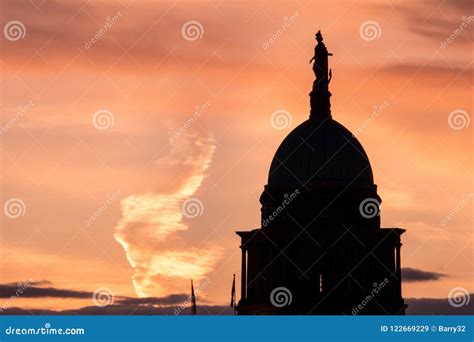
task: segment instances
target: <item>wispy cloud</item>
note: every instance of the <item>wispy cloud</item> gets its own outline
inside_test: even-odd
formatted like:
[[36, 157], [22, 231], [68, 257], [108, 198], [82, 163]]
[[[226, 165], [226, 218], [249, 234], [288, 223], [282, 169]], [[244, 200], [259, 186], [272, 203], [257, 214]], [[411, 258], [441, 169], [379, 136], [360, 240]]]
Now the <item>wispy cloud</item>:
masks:
[[215, 148], [212, 137], [187, 133], [171, 139], [171, 149], [168, 155], [158, 161], [158, 168], [171, 170], [179, 176], [169, 185], [169, 189], [163, 189], [158, 192], [151, 192], [132, 195], [122, 200], [121, 206], [122, 218], [115, 229], [115, 238], [123, 246], [130, 264], [134, 269], [133, 282], [137, 296], [144, 297], [162, 295], [176, 291], [180, 292], [189, 287], [189, 279], [201, 280], [212, 270], [221, 253], [221, 248], [210, 243], [203, 242], [202, 244], [190, 243], [180, 233], [187, 231], [189, 227], [187, 223], [183, 221], [182, 203], [195, 193], [201, 185], [205, 175], [205, 171], [210, 165]]
[[439, 79], [440, 77], [451, 79], [460, 75], [464, 75], [468, 80], [471, 79], [474, 73], [474, 69], [468, 66], [464, 67], [459, 66], [437, 65], [431, 65], [402, 63], [404, 64], [392, 64], [381, 68], [381, 72], [388, 76], [396, 76], [405, 78], [412, 76], [425, 80], [435, 78]]
[[408, 282], [423, 281], [440, 280], [441, 278], [446, 277], [446, 274], [436, 272], [424, 271], [419, 269], [411, 268], [407, 268], [402, 268], [402, 280]]
[[[435, 40], [442, 40], [454, 30], [462, 19], [471, 15], [472, 2], [468, 0], [447, 1], [443, 2], [435, 0], [426, 0], [424, 1], [414, 1], [405, 3], [401, 3], [396, 5], [400, 17], [404, 19], [410, 31], [422, 37]], [[466, 30], [457, 42], [468, 45], [472, 36], [472, 31]], [[420, 13], [426, 14], [420, 16]], [[375, 6], [381, 7], [379, 4]]]
[[[92, 292], [88, 291], [82, 291], [70, 289], [64, 289], [53, 287], [42, 287], [41, 284], [50, 284], [50, 282], [33, 282], [30, 284], [37, 284], [41, 286], [32, 285], [24, 289], [21, 294], [21, 298], [59, 298], [64, 299], [68, 298], [79, 299], [91, 299], [96, 295]], [[120, 305], [164, 305], [162, 306], [181, 304], [190, 296], [185, 294], [170, 294], [162, 297], [154, 297], [138, 298], [123, 296], [114, 296], [114, 302]], [[0, 298], [10, 298], [16, 294], [19, 287], [17, 283], [8, 283], [6, 284], [0, 284]]]
[[[21, 297], [28, 298], [43, 298], [47, 297], [52, 298], [92, 298], [92, 292], [63, 289], [60, 289], [52, 287], [48, 287], [28, 286], [24, 292], [22, 292]], [[9, 298], [14, 296], [19, 287], [18, 284], [9, 283], [7, 284], [0, 284], [0, 298]]]

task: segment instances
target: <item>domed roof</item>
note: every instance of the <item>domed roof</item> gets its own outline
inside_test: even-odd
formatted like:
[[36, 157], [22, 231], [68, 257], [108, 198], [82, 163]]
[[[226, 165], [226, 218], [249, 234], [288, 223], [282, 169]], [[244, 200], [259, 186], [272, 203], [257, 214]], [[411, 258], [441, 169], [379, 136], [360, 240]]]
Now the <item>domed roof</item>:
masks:
[[279, 147], [274, 157], [270, 168], [268, 182], [269, 186], [296, 185], [300, 186], [323, 181], [331, 181], [367, 185], [373, 185], [373, 175], [369, 160], [362, 146], [356, 138], [342, 125], [329, 117], [324, 120], [309, 119], [298, 126], [286, 137]]

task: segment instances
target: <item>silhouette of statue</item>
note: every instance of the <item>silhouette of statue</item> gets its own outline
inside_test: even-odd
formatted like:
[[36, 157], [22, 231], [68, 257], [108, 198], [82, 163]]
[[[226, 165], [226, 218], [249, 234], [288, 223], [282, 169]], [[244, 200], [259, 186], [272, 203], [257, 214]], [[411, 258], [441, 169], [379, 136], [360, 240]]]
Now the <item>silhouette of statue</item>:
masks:
[[331, 94], [328, 89], [328, 87], [332, 74], [331, 70], [328, 71], [328, 56], [332, 56], [332, 54], [328, 52], [323, 40], [322, 34], [319, 30], [315, 35], [317, 43], [314, 52], [314, 56], [311, 58], [310, 63], [314, 61], [313, 65], [313, 69], [316, 79], [313, 83], [313, 89], [310, 94], [311, 108], [311, 112], [310, 117], [317, 117], [323, 118], [330, 117], [330, 99]]
[[315, 47], [314, 55], [310, 61], [310, 64], [314, 59], [313, 70], [316, 77], [316, 81], [322, 81], [326, 77], [327, 79], [328, 71], [328, 56], [332, 56], [332, 54], [328, 52], [326, 47], [324, 43], [323, 44], [323, 39], [322, 35], [320, 31], [318, 31], [315, 36], [318, 43]]

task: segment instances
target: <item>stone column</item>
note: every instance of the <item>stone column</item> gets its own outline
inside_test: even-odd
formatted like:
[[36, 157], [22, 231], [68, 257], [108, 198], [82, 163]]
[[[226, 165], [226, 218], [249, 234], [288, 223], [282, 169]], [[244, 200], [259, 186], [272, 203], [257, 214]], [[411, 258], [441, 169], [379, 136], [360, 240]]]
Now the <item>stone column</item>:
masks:
[[242, 253], [242, 263], [241, 267], [242, 271], [241, 280], [241, 300], [247, 299], [246, 298], [246, 294], [247, 282], [246, 278], [247, 274], [246, 265], [246, 249], [244, 245], [241, 245]]
[[401, 284], [401, 259], [400, 250], [402, 245], [399, 240], [396, 245], [396, 277], [398, 281], [397, 286], [397, 291], [401, 298], [402, 293]]

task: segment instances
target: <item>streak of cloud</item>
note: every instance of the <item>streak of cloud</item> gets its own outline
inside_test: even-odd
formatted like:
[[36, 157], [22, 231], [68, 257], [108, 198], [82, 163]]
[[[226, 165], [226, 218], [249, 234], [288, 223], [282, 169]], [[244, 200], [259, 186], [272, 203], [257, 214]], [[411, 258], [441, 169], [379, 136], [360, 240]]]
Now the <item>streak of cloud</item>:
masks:
[[[94, 292], [69, 289], [65, 289], [53, 287], [44, 287], [34, 286], [34, 284], [38, 284], [40, 282], [30, 282], [31, 286], [24, 287], [24, 289], [21, 293], [21, 298], [58, 298], [62, 299], [69, 298], [90, 299], [94, 296]], [[158, 305], [174, 305], [181, 304], [188, 299], [189, 295], [185, 294], [170, 294], [162, 297], [158, 297], [136, 298], [124, 296], [116, 296], [114, 301], [120, 305], [147, 305], [151, 306]], [[8, 299], [12, 297], [19, 296], [18, 291], [20, 282], [18, 283], [14, 283], [0, 284], [0, 299]], [[39, 284], [50, 284], [50, 282], [42, 282]]]
[[425, 271], [418, 269], [406, 267], [407, 268], [402, 268], [402, 277], [403, 281], [407, 282], [426, 281], [434, 281], [439, 280], [444, 277], [446, 277], [446, 274], [436, 272], [426, 271]]
[[135, 291], [139, 297], [160, 296], [185, 290], [189, 288], [189, 279], [202, 280], [213, 268], [222, 253], [221, 248], [210, 243], [203, 243], [199, 244], [187, 242], [184, 233], [189, 229], [188, 224], [183, 221], [183, 214], [181, 208], [182, 203], [196, 192], [201, 185], [205, 175], [205, 171], [210, 165], [215, 149], [212, 137], [186, 133], [171, 139], [171, 149], [168, 155], [158, 161], [157, 165], [162, 172], [175, 175], [173, 181], [169, 182], [168, 189], [162, 187], [155, 192], [150, 192], [131, 195], [122, 200], [121, 205], [122, 217], [115, 230], [115, 238], [123, 247], [129, 262], [135, 271], [132, 278]]

